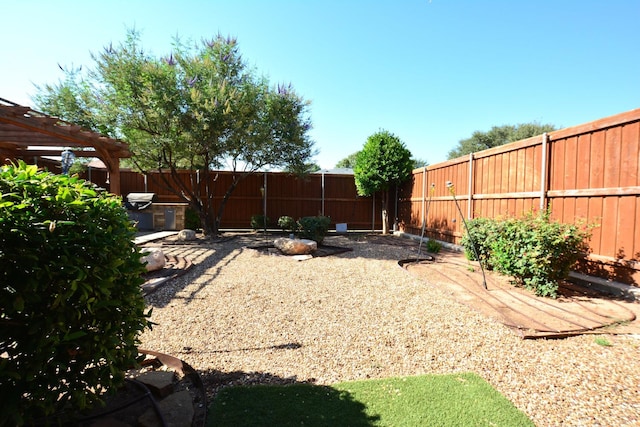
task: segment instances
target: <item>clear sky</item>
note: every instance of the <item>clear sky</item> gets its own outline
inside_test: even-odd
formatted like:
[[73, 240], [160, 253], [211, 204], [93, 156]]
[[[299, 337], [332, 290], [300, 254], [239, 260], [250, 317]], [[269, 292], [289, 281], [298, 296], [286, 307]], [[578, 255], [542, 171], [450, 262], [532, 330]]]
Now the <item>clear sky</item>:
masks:
[[432, 164], [445, 160], [448, 151], [477, 130], [486, 131], [493, 126], [531, 122], [550, 123], [560, 127], [569, 127], [640, 107], [640, 0], [228, 0], [151, 0], [74, 1], [70, 0], [5, 0], [0, 8], [2, 39], [0, 46], [0, 97], [34, 107], [31, 97], [35, 92], [34, 84], [56, 83], [63, 75], [57, 66], [93, 66], [89, 52], [99, 52], [106, 44], [124, 41], [128, 27], [141, 31], [144, 48], [158, 56], [169, 54], [174, 36], [196, 42], [220, 33], [237, 37], [242, 56], [273, 83], [290, 83], [301, 96], [311, 101], [312, 137], [320, 153], [314, 160], [323, 168], [331, 168], [341, 159], [361, 149], [368, 136], [382, 129], [395, 133], [415, 156]]

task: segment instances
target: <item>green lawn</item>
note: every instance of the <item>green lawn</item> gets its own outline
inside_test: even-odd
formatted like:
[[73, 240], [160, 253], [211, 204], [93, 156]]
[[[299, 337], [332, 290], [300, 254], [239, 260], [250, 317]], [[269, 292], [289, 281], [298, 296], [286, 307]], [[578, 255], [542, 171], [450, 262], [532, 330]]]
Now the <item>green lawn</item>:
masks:
[[446, 375], [432, 375], [339, 383], [330, 387], [307, 384], [300, 384], [281, 386], [241, 386], [224, 389], [211, 404], [208, 414], [208, 426], [415, 426], [509, 426], [535, 426], [532, 422], [509, 401], [478, 376], [471, 373]]

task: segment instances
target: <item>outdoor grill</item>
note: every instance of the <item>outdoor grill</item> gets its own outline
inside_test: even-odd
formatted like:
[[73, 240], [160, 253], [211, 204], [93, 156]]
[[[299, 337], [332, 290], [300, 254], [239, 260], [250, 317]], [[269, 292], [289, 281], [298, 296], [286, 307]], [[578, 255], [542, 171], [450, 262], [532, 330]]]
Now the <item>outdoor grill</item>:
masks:
[[124, 203], [128, 211], [129, 218], [136, 223], [136, 227], [140, 230], [154, 230], [153, 217], [153, 213], [151, 209], [155, 195], [155, 193], [129, 193]]

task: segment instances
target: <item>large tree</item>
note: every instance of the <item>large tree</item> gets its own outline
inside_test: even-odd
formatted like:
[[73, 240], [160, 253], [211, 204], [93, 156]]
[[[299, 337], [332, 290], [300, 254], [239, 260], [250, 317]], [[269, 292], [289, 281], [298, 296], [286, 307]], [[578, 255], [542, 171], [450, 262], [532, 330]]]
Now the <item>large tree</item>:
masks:
[[[291, 84], [270, 85], [266, 77], [258, 76], [241, 58], [236, 39], [219, 35], [194, 46], [187, 46], [177, 39], [172, 52], [162, 57], [151, 56], [141, 47], [139, 33], [130, 30], [125, 42], [116, 47], [109, 45], [98, 55], [92, 55], [96, 66], [82, 74], [79, 69], [66, 71], [65, 79], [57, 84], [40, 87], [35, 102], [41, 110], [130, 143], [134, 163], [140, 172], [157, 171], [163, 183], [198, 212], [205, 233], [217, 233], [226, 203], [239, 182], [251, 173], [270, 168], [304, 171], [315, 153], [308, 132], [311, 126], [308, 110], [309, 103], [296, 94]], [[217, 208], [213, 204], [209, 177], [214, 169], [224, 167], [234, 171], [234, 178]], [[178, 174], [179, 169], [191, 170], [190, 179], [185, 181]]]
[[551, 124], [540, 124], [536, 122], [513, 125], [494, 126], [488, 132], [475, 131], [470, 138], [460, 140], [455, 148], [449, 151], [448, 155], [448, 159], [452, 159], [487, 149], [539, 135], [556, 130], [555, 126]]
[[354, 169], [356, 187], [359, 195], [368, 196], [378, 192], [382, 193], [382, 234], [387, 234], [389, 230], [388, 207], [390, 187], [397, 185], [408, 179], [411, 174], [414, 163], [411, 153], [397, 136], [385, 130], [381, 130], [368, 138], [361, 151], [357, 153]]

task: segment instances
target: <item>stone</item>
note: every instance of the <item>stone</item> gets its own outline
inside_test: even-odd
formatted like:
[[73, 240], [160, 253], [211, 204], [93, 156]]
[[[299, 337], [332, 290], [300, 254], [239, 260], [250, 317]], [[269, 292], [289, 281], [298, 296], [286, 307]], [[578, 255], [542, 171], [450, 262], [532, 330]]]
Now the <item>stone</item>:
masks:
[[145, 265], [147, 272], [155, 271], [160, 270], [165, 267], [166, 261], [165, 256], [163, 252], [160, 248], [146, 248], [142, 250], [143, 255], [139, 260]]
[[169, 395], [173, 392], [173, 381], [175, 376], [173, 372], [165, 371], [151, 371], [142, 374], [136, 378], [136, 380], [146, 385], [155, 396], [159, 398], [163, 398]]
[[[193, 405], [192, 397], [188, 391], [184, 390], [173, 394], [158, 402], [158, 406], [161, 413], [167, 426], [176, 427], [191, 427], [195, 411]], [[138, 425], [144, 427], [155, 427], [160, 425], [159, 421], [154, 409], [151, 408], [138, 418]]]
[[317, 249], [317, 242], [307, 239], [278, 238], [274, 242], [274, 246], [281, 251], [284, 255], [304, 255], [314, 253]]
[[196, 233], [194, 230], [188, 229], [182, 229], [178, 234], [177, 239], [181, 241], [191, 241], [196, 239]]

